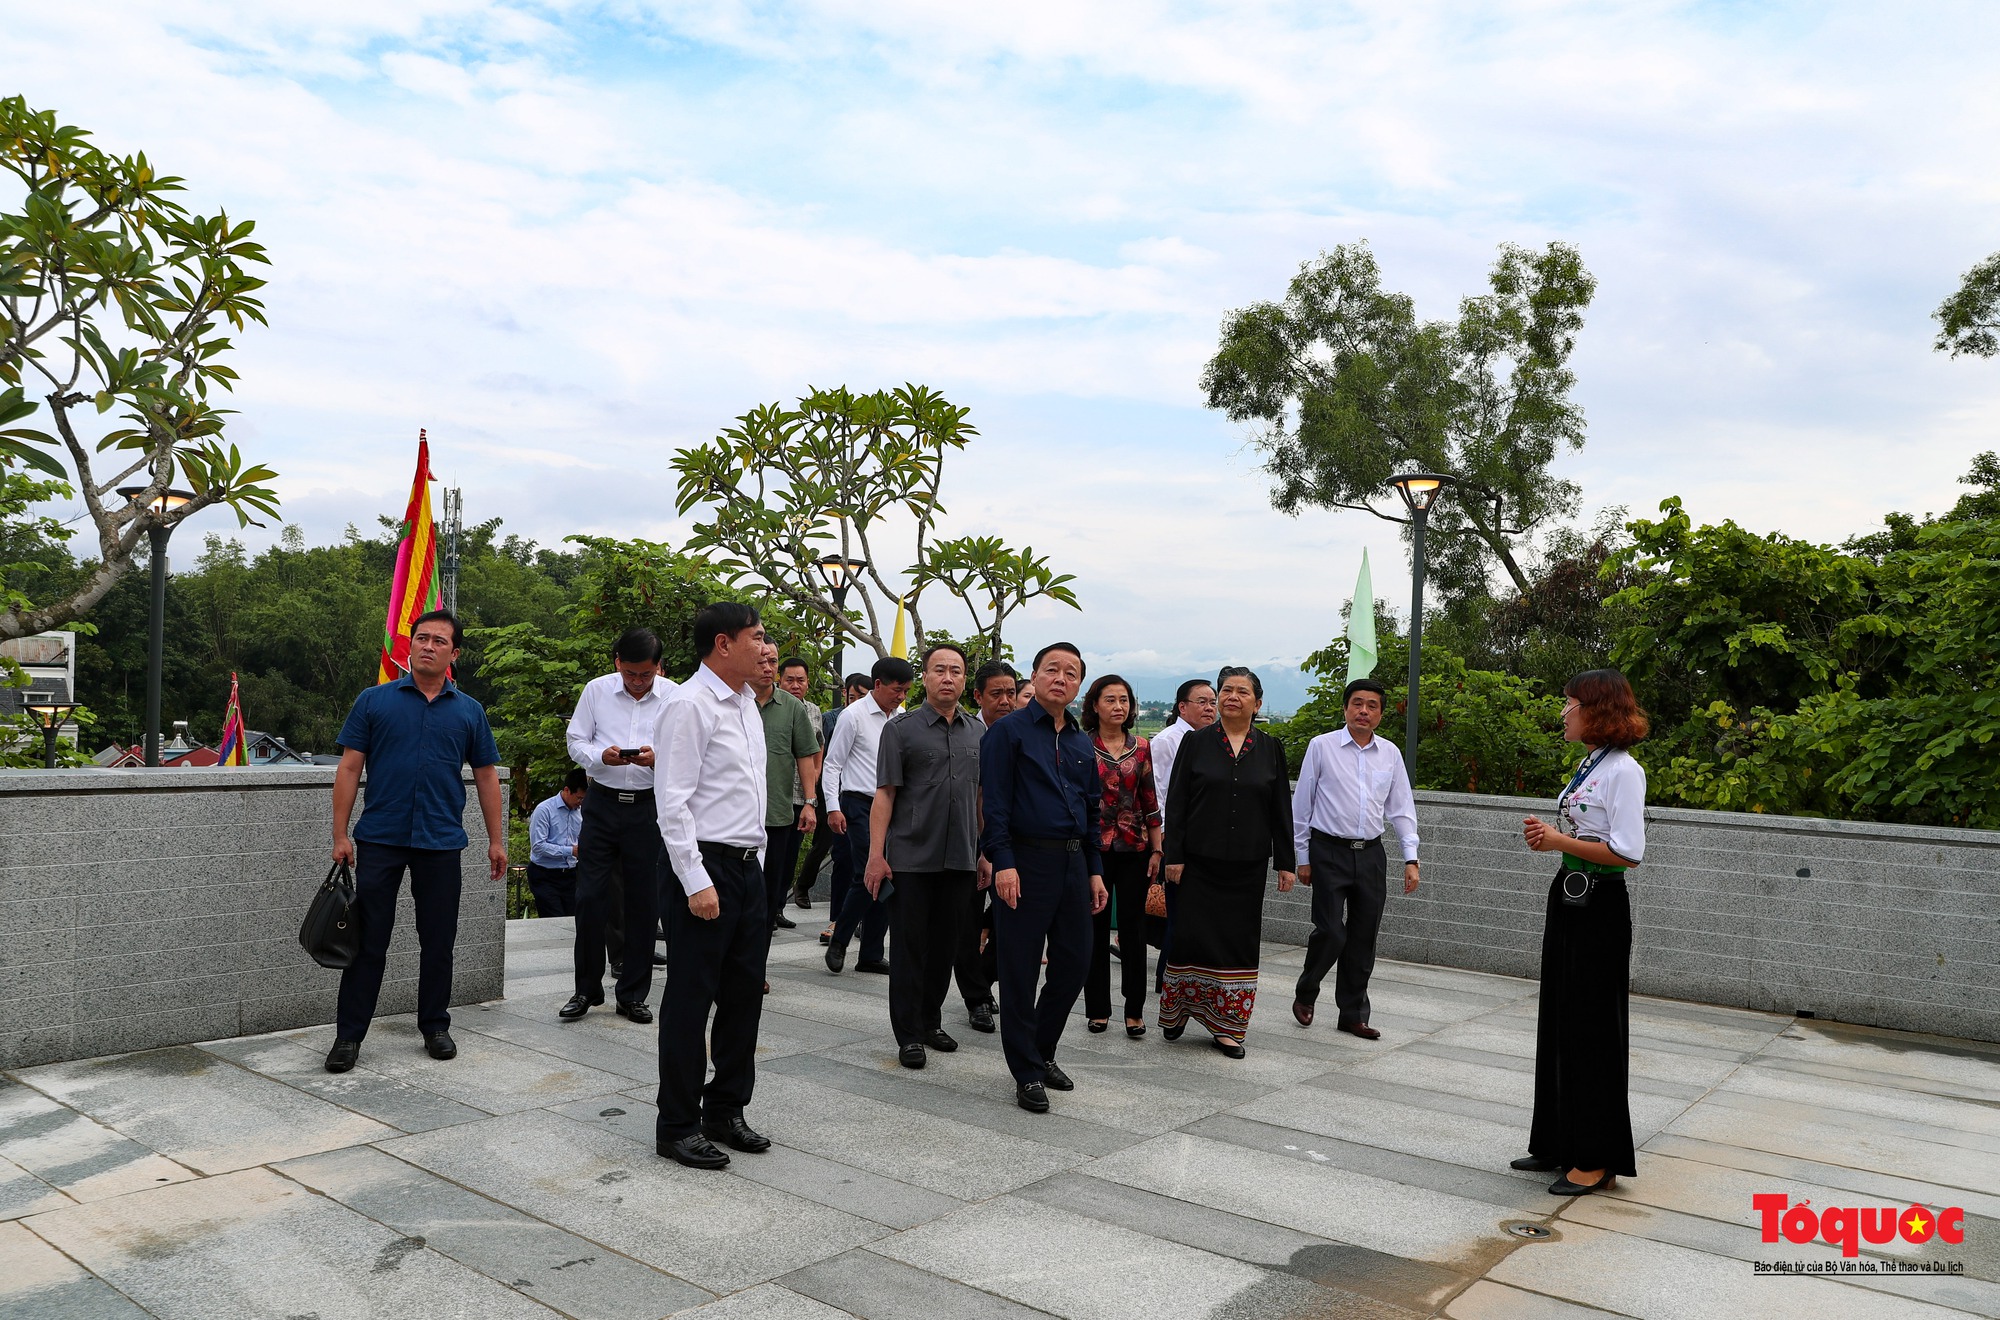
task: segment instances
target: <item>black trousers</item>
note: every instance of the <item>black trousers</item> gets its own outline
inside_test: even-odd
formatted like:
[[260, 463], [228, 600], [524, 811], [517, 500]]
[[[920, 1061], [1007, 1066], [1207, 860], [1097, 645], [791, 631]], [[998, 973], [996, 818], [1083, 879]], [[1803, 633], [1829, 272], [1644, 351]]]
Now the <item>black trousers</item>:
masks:
[[355, 961], [342, 972], [337, 1004], [337, 1040], [364, 1040], [377, 1005], [393, 931], [397, 900], [404, 872], [408, 870], [419, 944], [418, 1025], [425, 1034], [447, 1030], [450, 1024], [449, 1005], [461, 887], [461, 850], [430, 850], [356, 841], [354, 913], [360, 923], [360, 947]]
[[980, 936], [993, 928], [991, 886], [985, 890], [976, 889], [967, 904], [954, 958], [954, 971], [957, 987], [968, 1009], [983, 1005], [995, 1005], [994, 984], [997, 978], [996, 945], [989, 937], [983, 950]]
[[784, 907], [801, 841], [798, 823], [801, 812], [794, 810], [792, 824], [766, 828], [767, 842], [764, 865], [767, 918], [773, 926]]
[[1528, 1151], [1578, 1170], [1605, 1169], [1616, 1175], [1637, 1176], [1627, 1088], [1629, 1041], [1628, 1008], [1629, 965], [1632, 929], [1629, 901], [1623, 875], [1601, 876], [1585, 907], [1561, 903], [1555, 881], [1547, 898], [1539, 999], [1534, 1108]]
[[[659, 1015], [660, 1065], [657, 1134], [660, 1141], [674, 1141], [693, 1134], [703, 1121], [722, 1122], [741, 1115], [751, 1099], [770, 936], [763, 873], [754, 855], [745, 860], [742, 849], [702, 843], [703, 865], [716, 890], [720, 914], [710, 921], [693, 916], [680, 883], [663, 885], [668, 941], [668, 977]], [[711, 1058], [715, 1073], [704, 1086]]]
[[1340, 1026], [1369, 1022], [1370, 1006], [1367, 988], [1376, 959], [1376, 943], [1386, 902], [1386, 854], [1379, 839], [1357, 851], [1314, 829], [1310, 842], [1312, 932], [1294, 997], [1309, 1005], [1316, 1002], [1324, 976], [1338, 964], [1334, 992]]
[[845, 841], [849, 856], [850, 878], [844, 895], [833, 910], [837, 919], [832, 943], [845, 949], [858, 925], [861, 935], [860, 961], [880, 961], [883, 957], [883, 943], [889, 920], [888, 905], [894, 893], [894, 880], [885, 883], [884, 892], [880, 898], [869, 896], [864, 881], [870, 848], [872, 795], [842, 792], [840, 799], [847, 826]]
[[576, 899], [576, 867], [552, 868], [530, 862], [527, 867], [527, 879], [534, 898], [537, 916], [544, 918], [574, 915]]
[[812, 842], [793, 881], [794, 892], [809, 896], [817, 881], [819, 873], [829, 856], [834, 856], [836, 873], [834, 888], [836, 894], [844, 896], [845, 884], [839, 877], [844, 874], [845, 860], [844, 847], [835, 848], [835, 843], [838, 838], [825, 823], [825, 812], [821, 811], [812, 838]]
[[1146, 874], [1148, 853], [1106, 851], [1101, 854], [1105, 880], [1113, 901], [1094, 916], [1090, 968], [1084, 994], [1086, 1017], [1093, 1020], [1109, 1019], [1111, 1012], [1109, 944], [1115, 906], [1121, 962], [1121, 986], [1125, 1017], [1144, 1019], [1147, 983], [1145, 923], [1145, 902], [1149, 881]]
[[950, 987], [955, 956], [964, 924], [964, 913], [975, 891], [975, 873], [967, 869], [932, 872], [897, 872], [895, 901], [889, 905], [893, 937], [890, 963], [889, 1004], [892, 1029], [899, 1046], [923, 1043], [926, 1035], [942, 1029], [942, 1005]]
[[[1016, 847], [1015, 859], [1020, 878], [1019, 905], [1011, 907], [995, 898], [994, 912], [1002, 1047], [1010, 1071], [1018, 1083], [1041, 1082], [1087, 976], [1091, 927], [1091, 886], [1082, 854]], [[1048, 962], [1044, 980], [1041, 962], [1046, 947]]]
[[593, 997], [601, 996], [606, 959], [608, 918], [615, 911], [622, 936], [615, 996], [619, 1003], [643, 1003], [650, 994], [657, 894], [661, 886], [660, 863], [663, 847], [651, 789], [623, 793], [592, 783], [585, 799], [579, 839], [578, 886], [574, 951], [575, 993]]

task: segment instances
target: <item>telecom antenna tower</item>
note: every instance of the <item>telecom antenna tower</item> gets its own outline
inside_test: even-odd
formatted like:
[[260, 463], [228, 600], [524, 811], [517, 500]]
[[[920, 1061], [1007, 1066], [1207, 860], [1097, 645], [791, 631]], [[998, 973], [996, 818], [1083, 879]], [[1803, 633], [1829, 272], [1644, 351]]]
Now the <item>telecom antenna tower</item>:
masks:
[[441, 592], [443, 608], [456, 616], [462, 521], [462, 491], [456, 487], [443, 490], [443, 556], [441, 568]]

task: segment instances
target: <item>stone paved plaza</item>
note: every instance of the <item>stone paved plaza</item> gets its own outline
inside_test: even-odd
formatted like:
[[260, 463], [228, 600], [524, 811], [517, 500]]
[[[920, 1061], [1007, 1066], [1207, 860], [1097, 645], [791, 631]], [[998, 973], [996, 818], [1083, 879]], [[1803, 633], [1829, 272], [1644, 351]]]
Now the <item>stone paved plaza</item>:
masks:
[[[1285, 1012], [1299, 948], [1266, 946], [1267, 989], [1241, 1062], [1214, 1053], [1197, 1027], [1178, 1043], [1070, 1031], [1061, 1060], [1078, 1084], [1043, 1117], [1016, 1108], [994, 1037], [970, 1032], [954, 999], [946, 1022], [964, 1047], [917, 1073], [898, 1068], [886, 1028], [885, 977], [826, 974], [806, 923], [775, 945], [752, 1120], [778, 1147], [717, 1174], [684, 1170], [653, 1153], [654, 1033], [603, 1011], [563, 1026], [554, 1011], [569, 992], [567, 920], [510, 923], [506, 999], [454, 1011], [459, 1059], [428, 1060], [410, 1018], [379, 1021], [353, 1074], [321, 1071], [330, 1027], [25, 1069], [0, 1084], [0, 1314], [10, 1317], [648, 1317], [695, 1314], [706, 1320], [1208, 1317], [1792, 1317], [2000, 1315], [2000, 1048], [1658, 1000], [1633, 1000], [1633, 1103], [1642, 1175], [1615, 1194], [1563, 1202], [1505, 1164], [1525, 1147], [1536, 1005], [1534, 983], [1414, 964], [1383, 964], [1374, 983], [1381, 1043], [1295, 1026]], [[1877, 1259], [1962, 1261], [1963, 1275], [1756, 1276], [1754, 1260], [1835, 1261], [1834, 1248], [1761, 1244], [1751, 1195], [1778, 1190], [1820, 1206], [1964, 1206], [1967, 1238]], [[1551, 1230], [1536, 1241], [1509, 1232], [1520, 1223]]]

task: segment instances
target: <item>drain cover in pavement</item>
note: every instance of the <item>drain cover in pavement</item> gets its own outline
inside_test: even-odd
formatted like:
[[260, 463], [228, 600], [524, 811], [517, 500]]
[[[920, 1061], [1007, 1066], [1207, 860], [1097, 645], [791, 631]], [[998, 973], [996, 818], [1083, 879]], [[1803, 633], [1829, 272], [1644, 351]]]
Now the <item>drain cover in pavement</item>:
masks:
[[1522, 1221], [1510, 1221], [1502, 1224], [1503, 1229], [1511, 1235], [1523, 1239], [1537, 1241], [1555, 1240], [1556, 1236], [1553, 1230], [1542, 1224]]

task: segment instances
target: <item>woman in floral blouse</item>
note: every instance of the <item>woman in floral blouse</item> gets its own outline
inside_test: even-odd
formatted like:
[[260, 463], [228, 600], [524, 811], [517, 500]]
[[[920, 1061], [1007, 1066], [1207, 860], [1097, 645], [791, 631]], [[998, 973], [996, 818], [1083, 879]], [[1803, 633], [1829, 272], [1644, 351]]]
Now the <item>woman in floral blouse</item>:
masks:
[[1145, 907], [1148, 886], [1158, 874], [1161, 860], [1161, 820], [1149, 744], [1130, 732], [1136, 718], [1136, 702], [1129, 684], [1116, 674], [1098, 678], [1085, 695], [1081, 724], [1094, 738], [1103, 790], [1099, 844], [1105, 883], [1115, 900], [1094, 916], [1092, 955], [1085, 993], [1089, 1031], [1100, 1034], [1108, 1028], [1111, 1007], [1109, 937], [1115, 908], [1120, 940], [1121, 976], [1127, 1036], [1137, 1038], [1145, 1034], [1144, 1010], [1147, 989]]

